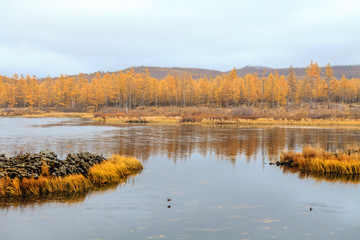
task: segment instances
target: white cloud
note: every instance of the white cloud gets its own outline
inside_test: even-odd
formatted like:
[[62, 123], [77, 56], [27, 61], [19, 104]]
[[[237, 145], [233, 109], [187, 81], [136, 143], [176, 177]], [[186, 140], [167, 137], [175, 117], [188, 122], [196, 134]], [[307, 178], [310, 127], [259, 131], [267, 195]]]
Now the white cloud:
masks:
[[318, 25], [330, 26], [334, 24], [339, 24], [350, 23], [356, 19], [360, 19], [359, 15], [360, 11], [360, 2], [355, 0], [326, 0], [321, 1], [315, 1], [310, 3], [308, 8], [305, 8], [296, 15], [300, 24], [315, 25], [320, 26]]
[[[247, 65], [263, 65], [275, 67], [302, 66], [312, 60], [328, 58], [332, 65], [341, 64], [360, 64], [359, 47], [360, 34], [357, 30], [360, 26], [360, 1], [350, 0], [313, 0], [295, 1], [277, 0], [271, 1], [237, 0], [201, 0], [197, 1], [185, 0], [167, 1], [163, 0], [34, 0], [0, 1], [2, 30], [0, 32], [0, 63], [0, 74], [8, 74], [13, 71], [42, 75], [63, 73], [117, 70], [136, 65], [178, 66], [212, 68], [228, 70], [235, 66], [240, 67]], [[15, 61], [14, 56], [20, 56], [21, 60]]]
[[[14, 73], [28, 75], [46, 76], [48, 75], [57, 76], [62, 73], [74, 74], [82, 71], [87, 68], [86, 65], [81, 63], [81, 62], [59, 53], [37, 48], [32, 46], [25, 42], [12, 47], [1, 45], [0, 43], [0, 50], [1, 54], [0, 63], [0, 72], [9, 76], [12, 76]], [[68, 72], [63, 72], [62, 69], [66, 69]]]

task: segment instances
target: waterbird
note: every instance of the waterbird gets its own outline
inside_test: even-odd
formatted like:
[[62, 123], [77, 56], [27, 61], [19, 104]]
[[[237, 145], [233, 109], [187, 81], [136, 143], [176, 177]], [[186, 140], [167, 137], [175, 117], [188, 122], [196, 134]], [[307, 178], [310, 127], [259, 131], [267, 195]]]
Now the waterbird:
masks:
[[310, 207], [310, 211], [312, 211], [312, 207]]
[[167, 208], [171, 208], [171, 205], [168, 205]]
[[171, 200], [173, 199], [168, 198], [167, 197], [167, 202], [173, 201]]

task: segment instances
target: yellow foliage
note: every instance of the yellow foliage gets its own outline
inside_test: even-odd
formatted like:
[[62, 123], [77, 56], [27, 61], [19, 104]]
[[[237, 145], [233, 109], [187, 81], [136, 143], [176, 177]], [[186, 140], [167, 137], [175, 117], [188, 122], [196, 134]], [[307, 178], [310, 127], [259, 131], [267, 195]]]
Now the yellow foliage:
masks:
[[[353, 104], [358, 98], [358, 87], [360, 82], [359, 78], [348, 79], [344, 76], [341, 80], [336, 79], [329, 63], [325, 69], [325, 77], [321, 76], [321, 69], [316, 62], [311, 61], [311, 65], [307, 66], [304, 73], [296, 77], [291, 66], [289, 75], [284, 74], [280, 75], [275, 71], [267, 74], [265, 68], [261, 77], [256, 73], [248, 73], [244, 77], [238, 76], [235, 68], [230, 72], [221, 74], [214, 78], [198, 73], [193, 76], [190, 72], [175, 69], [162, 79], [153, 78], [148, 70], [141, 73], [140, 69], [131, 69], [125, 72], [120, 71], [112, 74], [98, 72], [92, 75], [79, 74], [75, 76], [62, 75], [55, 79], [49, 77], [40, 80], [30, 76], [20, 77], [16, 74], [12, 77], [0, 76], [0, 107], [11, 107], [37, 109], [55, 109], [60, 107], [76, 111], [93, 110], [98, 111], [102, 107], [112, 106], [117, 108], [132, 109], [139, 106], [176, 106], [180, 107], [193, 106], [208, 106], [235, 107], [239, 105], [263, 106], [267, 105], [273, 108], [295, 103], [308, 104], [328, 102], [328, 106], [332, 103], [346, 103]], [[156, 72], [157, 68], [151, 69]], [[87, 106], [85, 110], [83, 106]]]

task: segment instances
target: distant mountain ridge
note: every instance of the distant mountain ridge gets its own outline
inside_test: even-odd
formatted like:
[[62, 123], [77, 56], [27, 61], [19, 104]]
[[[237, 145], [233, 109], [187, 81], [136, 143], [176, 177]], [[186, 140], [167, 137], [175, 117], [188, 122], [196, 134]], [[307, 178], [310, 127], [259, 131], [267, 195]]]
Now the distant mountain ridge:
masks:
[[[191, 73], [194, 79], [198, 79], [203, 77], [214, 78], [222, 74], [228, 74], [231, 70], [225, 72], [216, 70], [196, 68], [166, 67], [137, 66], [133, 67], [121, 70], [121, 71], [125, 72], [130, 70], [131, 68], [134, 69], [135, 73], [145, 73], [147, 68], [149, 72], [150, 76], [159, 79], [163, 79], [169, 74], [173, 74], [182, 75], [186, 74]], [[272, 68], [252, 66], [246, 66], [242, 68], [236, 69], [238, 76], [242, 77], [250, 73], [252, 74], [256, 72], [259, 77], [262, 77], [265, 69], [265, 75], [267, 76], [271, 73], [277, 71], [279, 75], [283, 75], [287, 76], [289, 73], [289, 68]], [[332, 66], [333, 72], [335, 77], [340, 80], [344, 74], [348, 78], [360, 78], [360, 65], [346, 65], [344, 66], [339, 65], [335, 66]], [[300, 78], [306, 75], [305, 68], [293, 68], [296, 75], [296, 77]], [[89, 74], [84, 74], [85, 76], [91, 79], [95, 76], [96, 73]], [[100, 72], [101, 77], [107, 73], [109, 74], [118, 73], [116, 72]], [[321, 67], [321, 75], [324, 76], [324, 67]]]
[[[170, 68], [162, 67], [156, 67], [140, 66], [138, 67], [132, 67], [136, 73], [145, 73], [146, 69], [148, 69], [150, 76], [159, 79], [165, 78], [169, 73], [174, 74], [182, 75], [183, 74], [191, 73], [193, 78], [196, 79], [204, 77], [210, 77], [214, 78], [220, 75], [226, 73], [220, 71], [207, 69], [195, 68], [186, 68], [174, 67]], [[132, 68], [128, 68], [122, 71], [127, 71], [131, 69]]]
[[[283, 75], [287, 76], [289, 73], [289, 68], [280, 68], [276, 69], [272, 68], [247, 66], [240, 69], [237, 69], [237, 72], [238, 76], [244, 76], [249, 73], [256, 73], [259, 75], [257, 76], [262, 76], [265, 68], [265, 74], [266, 76], [270, 73], [275, 71], [279, 73], [279, 75]], [[333, 71], [334, 77], [335, 77], [340, 80], [344, 74], [347, 78], [360, 78], [360, 65], [349, 65], [341, 66], [343, 65], [339, 65], [335, 66], [331, 66]], [[306, 75], [305, 70], [305, 68], [293, 68], [294, 71], [297, 77], [302, 77]], [[321, 67], [321, 75], [324, 76], [325, 72], [324, 67]]]

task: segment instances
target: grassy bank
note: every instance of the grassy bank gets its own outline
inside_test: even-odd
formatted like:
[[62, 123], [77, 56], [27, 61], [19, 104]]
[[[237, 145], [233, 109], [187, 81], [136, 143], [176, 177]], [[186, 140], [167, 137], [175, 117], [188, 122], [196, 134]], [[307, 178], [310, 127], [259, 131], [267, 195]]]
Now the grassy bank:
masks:
[[269, 108], [267, 107], [261, 108], [242, 105], [237, 107], [230, 108], [196, 107], [138, 107], [134, 109], [121, 109], [110, 107], [105, 107], [96, 113], [90, 112], [84, 113], [68, 112], [44, 111], [29, 109], [6, 109], [0, 110], [0, 116], [47, 117], [72, 117], [91, 118], [95, 121], [107, 124], [151, 123], [156, 124], [194, 124], [213, 125], [222, 124], [245, 125], [278, 125], [301, 126], [360, 126], [360, 107], [355, 107], [351, 105], [342, 105], [338, 104], [329, 109], [325, 106], [320, 105], [312, 107], [306, 105], [289, 108], [280, 107], [276, 108]]
[[27, 108], [2, 108], [4, 109], [0, 109], [0, 117], [32, 117], [36, 118], [45, 117], [66, 118], [92, 118], [94, 115], [94, 113], [88, 112], [67, 112], [51, 110], [44, 111], [42, 110]]
[[25, 178], [21, 179], [17, 178], [11, 179], [7, 177], [0, 179], [0, 196], [10, 196], [33, 195], [42, 195], [50, 193], [57, 193], [80, 192], [95, 189], [105, 184], [112, 184], [117, 183], [125, 179], [132, 174], [134, 174], [142, 170], [143, 166], [137, 159], [131, 157], [127, 157], [116, 155], [114, 155], [107, 160], [95, 165], [90, 168], [87, 176], [79, 174], [70, 175], [63, 177], [50, 177], [45, 169], [42, 175], [37, 178]]
[[360, 175], [360, 149], [332, 152], [325, 151], [324, 149], [318, 148], [317, 149], [309, 147], [305, 147], [301, 153], [296, 153], [292, 151], [285, 152], [281, 154], [279, 164], [284, 165], [285, 168], [291, 168], [300, 172], [304, 173], [317, 174], [315, 175], [324, 174], [328, 175], [331, 174], [338, 176]]
[[222, 124], [245, 125], [278, 125], [301, 126], [360, 126], [360, 114], [359, 110], [346, 105], [340, 105], [333, 109], [325, 109], [321, 105], [316, 109], [312, 109], [308, 106], [289, 109], [283, 108], [263, 108], [263, 109], [245, 106], [241, 106], [233, 108], [186, 107], [140, 107], [133, 109], [127, 111], [123, 110], [107, 108], [98, 113], [94, 114], [93, 120], [108, 124], [148, 123], [181, 124], [196, 124], [211, 125]]
[[48, 117], [59, 118], [93, 118], [94, 114], [92, 113], [82, 113], [64, 112], [42, 112], [44, 113], [32, 114], [26, 114], [22, 115], [23, 117], [36, 118]]
[[212, 125], [220, 125], [229, 124], [233, 125], [256, 126], [272, 125], [295, 126], [347, 126], [360, 127], [360, 120], [348, 119], [304, 119], [298, 120], [276, 119], [270, 118], [248, 119], [242, 119], [238, 118], [230, 119], [223, 119], [207, 118], [195, 120], [193, 119], [178, 117], [166, 117], [162, 116], [152, 117], [125, 117], [109, 116], [111, 117], [103, 118], [97, 117], [91, 118], [95, 121], [110, 125], [113, 124], [126, 124], [137, 123], [170, 124], [189, 124]]

